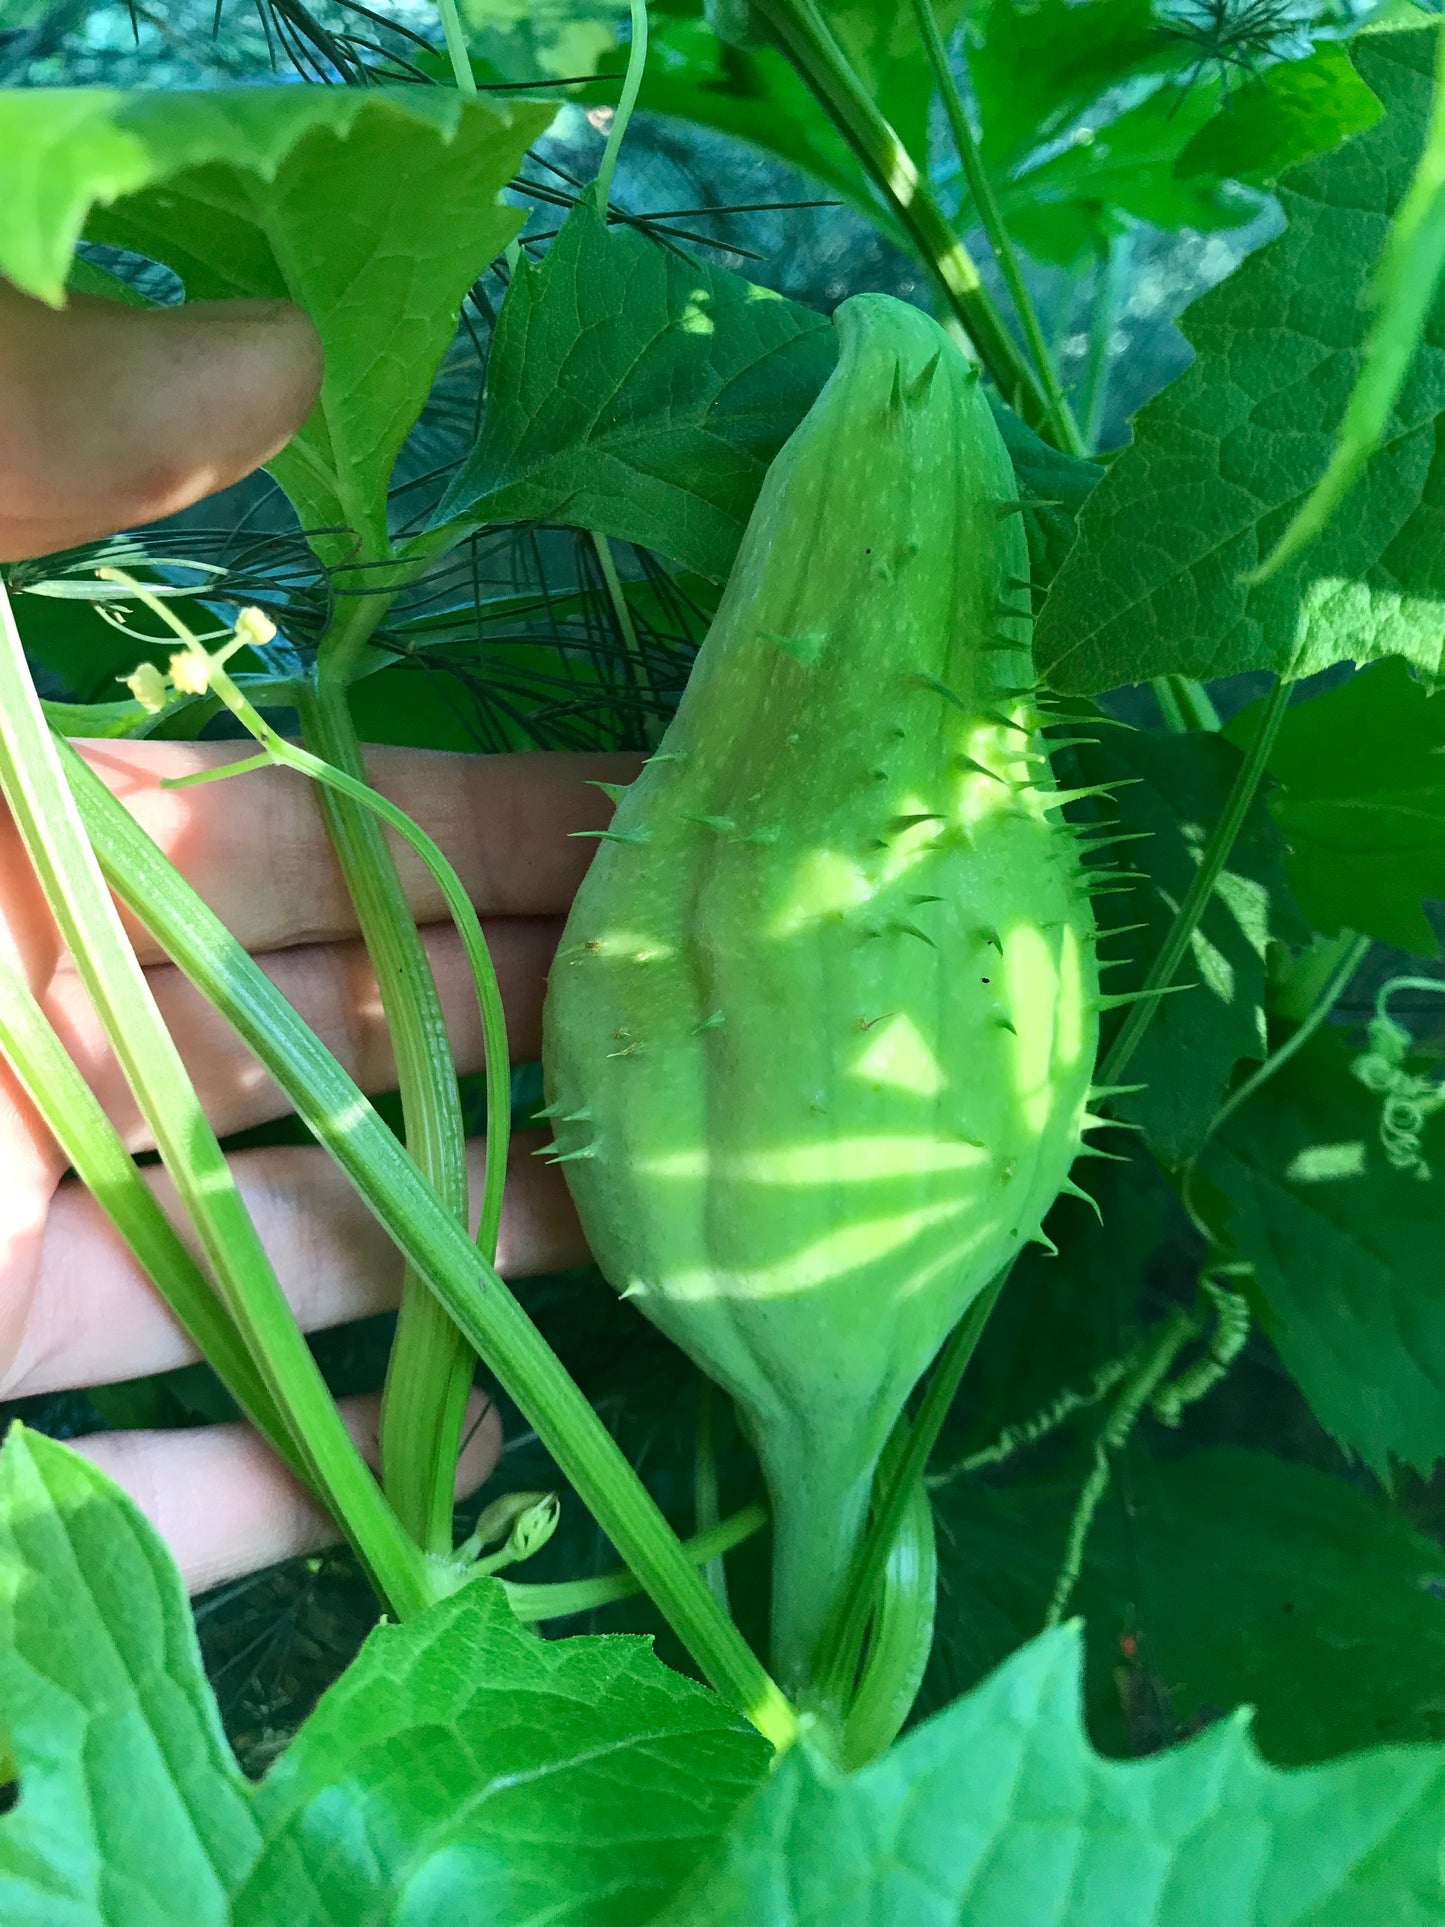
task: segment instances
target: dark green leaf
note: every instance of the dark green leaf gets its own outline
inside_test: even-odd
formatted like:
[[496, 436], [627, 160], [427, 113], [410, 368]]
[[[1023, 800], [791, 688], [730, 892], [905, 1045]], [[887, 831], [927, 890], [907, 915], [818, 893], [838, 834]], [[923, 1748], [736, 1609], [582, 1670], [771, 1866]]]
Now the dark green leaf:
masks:
[[1039, 5], [1022, 5], [1016, 0], [989, 0], [970, 16], [968, 70], [979, 106], [983, 154], [991, 172], [1004, 179], [1032, 150], [1065, 132], [1101, 96], [1129, 76], [1175, 70], [1187, 61], [1183, 47], [1160, 32], [1148, 0], [1041, 0]]
[[[1169, 1165], [1181, 1164], [1200, 1145], [1239, 1059], [1264, 1055], [1265, 956], [1270, 938], [1302, 939], [1306, 934], [1288, 904], [1283, 879], [1284, 844], [1261, 801], [1255, 802], [1175, 980], [1183, 987], [1164, 996], [1126, 1073], [1126, 1082], [1144, 1084], [1143, 1092], [1120, 1099], [1116, 1114], [1142, 1127], [1150, 1147]], [[1084, 781], [1120, 783], [1112, 804], [1120, 834], [1144, 837], [1110, 851], [1120, 870], [1145, 873], [1127, 887], [1096, 899], [1100, 927], [1122, 933], [1101, 943], [1106, 993], [1138, 989], [1197, 871], [1204, 844], [1221, 816], [1242, 760], [1234, 745], [1211, 733], [1168, 735], [1106, 728], [1098, 744], [1079, 753]]]
[[1436, 303], [1422, 352], [1399, 400], [1390, 434], [1351, 508], [1307, 555], [1262, 585], [1241, 579], [1267, 552], [1326, 464], [1335, 428], [1359, 367], [1368, 320], [1359, 298], [1421, 146], [1430, 96], [1431, 36], [1409, 33], [1368, 37], [1355, 43], [1355, 65], [1388, 110], [1375, 126], [1325, 158], [1285, 175], [1278, 189], [1289, 223], [1284, 235], [1192, 307], [1183, 324], [1196, 352], [1195, 365], [1139, 415], [1134, 442], [1116, 461], [1081, 515], [1078, 541], [1055, 585], [1037, 634], [1040, 666], [1054, 687], [1084, 693], [1174, 672], [1204, 677], [1258, 669], [1301, 675], [1337, 662], [1401, 654], [1432, 674], [1441, 667], [1445, 609], [1445, 473], [1436, 452], [1435, 420], [1445, 401], [1445, 304]]
[[[1129, 1510], [1107, 1505], [1100, 1516], [1078, 1605], [1091, 1628], [1093, 1730], [1102, 1742], [1130, 1752], [1141, 1737], [1137, 1715], [1149, 1702], [1169, 1708], [1181, 1732], [1242, 1701], [1257, 1707], [1258, 1744], [1281, 1765], [1320, 1760], [1347, 1750], [1393, 1742], [1445, 1739], [1445, 1553], [1377, 1499], [1335, 1477], [1254, 1451], [1215, 1450], [1144, 1468], [1131, 1483]], [[1138, 1650], [1120, 1648], [1132, 1635]]]
[[[1383, 1743], [1445, 1739], [1445, 1553], [1376, 1497], [1333, 1476], [1259, 1452], [1227, 1447], [1161, 1460], [1147, 1449], [1158, 1428], [1146, 1417], [1131, 1450], [1126, 1500], [1121, 1485], [1096, 1515], [1074, 1604], [1089, 1628], [1086, 1692], [1091, 1735], [1108, 1751], [1130, 1757], [1173, 1743], [1243, 1701], [1255, 1707], [1259, 1745], [1278, 1764], [1297, 1764]], [[1039, 1626], [1058, 1570], [1082, 1470], [1073, 1475], [991, 1489], [978, 1483], [959, 1482], [936, 1493], [946, 1599], [967, 1633], [974, 1667], [954, 1688], [965, 1686]]]
[[793, 1750], [737, 1819], [724, 1851], [653, 1927], [960, 1927], [1299, 1927], [1433, 1927], [1440, 1911], [1440, 1806], [1445, 1797], [1445, 1755], [1437, 1748], [1388, 1750], [1284, 1776], [1261, 1761], [1240, 1718], [1227, 1720], [1186, 1746], [1149, 1761], [1116, 1764], [1091, 1752], [1078, 1720], [1078, 1634], [1065, 1628], [1034, 1641], [963, 1701], [915, 1732], [880, 1762], [846, 1779], [802, 1747]]
[[1059, 570], [1074, 538], [1076, 519], [1083, 503], [1104, 472], [1100, 465], [1064, 454], [1043, 441], [1025, 422], [994, 395], [989, 395], [993, 411], [1020, 484], [1021, 496], [1031, 504], [1024, 520], [1029, 544], [1033, 588], [1038, 601]]
[[[1445, 1297], [1440, 1290], [1441, 1228], [1445, 1221], [1445, 1178], [1437, 1173], [1425, 1180], [1390, 1167], [1379, 1145], [1380, 1102], [1349, 1074], [1350, 1043], [1337, 1033], [1324, 1033], [1304, 1048], [1228, 1121], [1200, 1158], [1209, 1216], [1239, 1255], [1250, 1262], [1268, 1314], [1266, 1330], [1323, 1425], [1383, 1478], [1393, 1457], [1426, 1472], [1445, 1454]], [[1438, 1165], [1445, 1150], [1445, 1133], [1438, 1116], [1426, 1130], [1423, 1154]]]
[[436, 516], [475, 523], [516, 518], [561, 520], [649, 546], [716, 581], [726, 575], [767, 464], [815, 397], [837, 354], [833, 331], [825, 319], [723, 270], [698, 265], [626, 229], [607, 231], [589, 202], [574, 209], [541, 265], [519, 271], [504, 303], [489, 367], [489, 402], [480, 443]]
[[174, 1920], [190, 1927], [230, 1927], [228, 1896], [255, 1857], [261, 1838], [246, 1787], [227, 1749], [201, 1666], [183, 1586], [155, 1534], [101, 1474], [74, 1453], [16, 1425], [0, 1453], [0, 1707], [22, 1785], [18, 1807], [0, 1822], [0, 1916], [8, 1927], [159, 1927]]
[[1269, 804], [1290, 848], [1286, 871], [1292, 892], [1305, 915], [1323, 932], [1349, 928], [1422, 955], [1435, 952], [1435, 935], [1421, 908], [1422, 899], [1445, 896], [1445, 700], [1434, 700], [1400, 662], [1377, 666], [1288, 711], [1269, 764], [1280, 785]]
[[[46, 300], [58, 301], [79, 233], [161, 260], [182, 278], [188, 298], [289, 297], [308, 311], [321, 333], [327, 365], [322, 395], [306, 424], [271, 466], [306, 526], [347, 526], [372, 557], [387, 553], [386, 490], [397, 454], [425, 400], [466, 289], [520, 225], [521, 214], [496, 199], [529, 142], [546, 127], [551, 109], [524, 101], [503, 109], [445, 90], [261, 87], [176, 94], [85, 90], [16, 90], [0, 98], [0, 272]], [[330, 560], [347, 558], [355, 541], [343, 535], [321, 542]]]

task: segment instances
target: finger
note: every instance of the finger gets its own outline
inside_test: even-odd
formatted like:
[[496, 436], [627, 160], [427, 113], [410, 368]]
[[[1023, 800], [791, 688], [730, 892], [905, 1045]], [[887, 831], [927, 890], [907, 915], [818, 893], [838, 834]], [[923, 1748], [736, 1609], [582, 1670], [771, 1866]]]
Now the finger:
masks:
[[[331, 851], [312, 781], [290, 770], [275, 767], [191, 789], [165, 790], [160, 781], [244, 758], [252, 745], [116, 742], [78, 745], [95, 770], [248, 950], [256, 952], [353, 935], [357, 920]], [[365, 752], [373, 783], [439, 843], [481, 914], [496, 916], [545, 916], [565, 913], [595, 849], [595, 840], [572, 832], [604, 828], [613, 808], [594, 781], [628, 782], [640, 766], [636, 755], [533, 754], [477, 756], [372, 747]], [[399, 839], [391, 838], [413, 916], [421, 923], [440, 921], [448, 914], [440, 892], [422, 863]], [[144, 961], [158, 954], [149, 938], [131, 927]]]
[[[257, 960], [274, 985], [365, 1091], [395, 1089], [395, 1061], [373, 974], [362, 945], [355, 941], [280, 951]], [[174, 967], [156, 966], [146, 973], [155, 999], [214, 1129], [223, 1136], [290, 1113], [293, 1107], [223, 1019]], [[542, 1007], [546, 976], [562, 927], [556, 919], [511, 919], [485, 926], [504, 1003], [512, 1062], [535, 1061], [540, 1054]], [[131, 1151], [152, 1148], [151, 1136], [107, 1044], [99, 1022], [72, 971], [58, 972], [42, 999], [47, 1015]], [[480, 1070], [484, 1059], [479, 1011], [469, 968], [459, 940], [450, 926], [431, 926], [422, 932], [423, 945], [434, 972], [459, 1072]]]
[[[239, 1424], [179, 1430], [134, 1431], [94, 1434], [69, 1442], [126, 1491], [166, 1542], [191, 1593], [334, 1542], [342, 1535], [252, 1430]], [[469, 1436], [458, 1465], [456, 1489], [460, 1497], [475, 1489], [495, 1466], [501, 1447], [501, 1424], [483, 1393], [472, 1393], [465, 1427]], [[378, 1397], [339, 1400], [345, 1422], [371, 1464], [375, 1465]]]
[[58, 312], [0, 282], [0, 557], [11, 560], [48, 552], [168, 515], [244, 476], [283, 446], [304, 419], [318, 392], [322, 370], [320, 342], [308, 317], [286, 302], [189, 303], [173, 309], [140, 309], [77, 294]]
[[[175, 1368], [198, 1355], [89, 1193], [73, 1181], [60, 1187], [46, 1223], [24, 1333], [10, 1372], [0, 1379], [1, 1398], [119, 1381]], [[318, 1147], [281, 1147], [233, 1154], [230, 1163], [245, 1202], [301, 1327], [310, 1332], [394, 1308], [399, 1299], [403, 1258], [328, 1155]], [[506, 1277], [534, 1276], [586, 1262], [586, 1248], [561, 1171], [536, 1157], [547, 1136], [529, 1131], [511, 1144], [496, 1267]], [[474, 1232], [484, 1166], [484, 1144], [476, 1139], [468, 1145]], [[173, 1190], [164, 1174], [151, 1168], [145, 1175], [184, 1236]]]

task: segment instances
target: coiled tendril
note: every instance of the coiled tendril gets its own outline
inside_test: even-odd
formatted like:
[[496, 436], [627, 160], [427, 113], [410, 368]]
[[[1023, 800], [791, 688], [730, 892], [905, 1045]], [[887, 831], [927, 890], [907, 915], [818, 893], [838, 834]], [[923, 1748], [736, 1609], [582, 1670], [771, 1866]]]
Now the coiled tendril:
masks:
[[1397, 977], [1384, 984], [1377, 995], [1375, 1016], [1368, 1025], [1369, 1048], [1352, 1061], [1351, 1072], [1368, 1090], [1383, 1099], [1379, 1138], [1390, 1165], [1425, 1181], [1432, 1173], [1420, 1149], [1422, 1129], [1431, 1114], [1445, 1106], [1445, 1081], [1438, 1082], [1404, 1068], [1414, 1040], [1409, 1030], [1388, 1014], [1388, 999], [1398, 990], [1408, 988], [1445, 993], [1445, 981], [1417, 977]]

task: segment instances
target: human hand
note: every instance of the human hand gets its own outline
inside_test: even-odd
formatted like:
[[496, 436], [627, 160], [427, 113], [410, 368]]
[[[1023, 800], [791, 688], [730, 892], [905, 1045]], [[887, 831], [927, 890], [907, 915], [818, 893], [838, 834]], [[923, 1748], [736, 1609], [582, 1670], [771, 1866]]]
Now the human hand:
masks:
[[[58, 314], [0, 284], [0, 558], [40, 554], [171, 512], [245, 474], [283, 443], [305, 415], [320, 379], [319, 351], [306, 318], [282, 303], [224, 304], [150, 313], [78, 297]], [[228, 783], [167, 791], [160, 781], [246, 755], [251, 745], [104, 742], [78, 745], [96, 770], [366, 1090], [395, 1083], [374, 981], [308, 785], [288, 770], [266, 769]], [[87, 1192], [62, 1176], [66, 1160], [0, 1062], [0, 1398], [112, 1382], [177, 1366], [195, 1353]], [[514, 1060], [538, 1055], [544, 975], [590, 847], [567, 832], [604, 823], [607, 807], [587, 779], [630, 775], [636, 759], [601, 756], [468, 757], [377, 749], [368, 755], [373, 781], [440, 842], [483, 916], [503, 993]], [[337, 1535], [248, 1427], [218, 1426], [186, 1431], [104, 1433], [74, 1442], [126, 1488], [161, 1530], [193, 1590], [322, 1543]], [[399, 1294], [402, 1260], [321, 1149], [280, 1148], [236, 1153], [231, 1166], [301, 1324], [312, 1331], [393, 1306]], [[151, 1142], [46, 909], [13, 826], [0, 816], [0, 937], [132, 1151]], [[216, 1131], [222, 1136], [286, 1113], [285, 1099], [224, 1024], [135, 926], [128, 926], [152, 988]], [[514, 1145], [497, 1259], [503, 1274], [526, 1275], [581, 1261], [586, 1252], [560, 1173], [533, 1158], [536, 1136]], [[481, 1036], [467, 963], [431, 878], [402, 851], [401, 871], [437, 980], [460, 1070], [481, 1066]], [[497, 1421], [478, 1404], [457, 1482], [465, 1490], [487, 1475], [501, 1446]], [[374, 1459], [376, 1400], [346, 1401], [347, 1421]], [[163, 1173], [147, 1172], [168, 1209], [175, 1201]]]

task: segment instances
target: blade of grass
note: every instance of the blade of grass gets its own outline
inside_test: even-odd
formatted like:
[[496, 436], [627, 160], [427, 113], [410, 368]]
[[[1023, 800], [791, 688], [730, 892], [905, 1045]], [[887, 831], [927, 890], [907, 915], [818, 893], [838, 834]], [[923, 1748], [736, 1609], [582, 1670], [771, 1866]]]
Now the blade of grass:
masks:
[[72, 960], [197, 1234], [222, 1299], [278, 1412], [283, 1412], [314, 1484], [353, 1543], [381, 1593], [402, 1616], [422, 1609], [434, 1596], [425, 1562], [393, 1513], [350, 1437], [287, 1303], [103, 881], [62, 766], [61, 752], [41, 713], [7, 595], [0, 585], [0, 787]]
[[236, 1402], [295, 1476], [315, 1489], [312, 1474], [223, 1304], [175, 1229], [29, 989], [9, 961], [0, 956], [0, 1051], [79, 1179], [95, 1199], [200, 1353], [209, 1361]]

